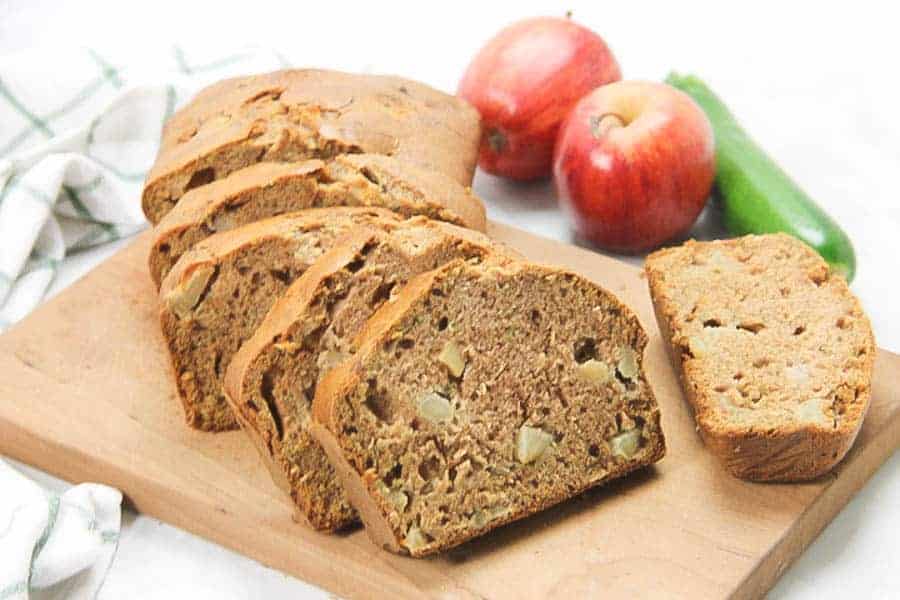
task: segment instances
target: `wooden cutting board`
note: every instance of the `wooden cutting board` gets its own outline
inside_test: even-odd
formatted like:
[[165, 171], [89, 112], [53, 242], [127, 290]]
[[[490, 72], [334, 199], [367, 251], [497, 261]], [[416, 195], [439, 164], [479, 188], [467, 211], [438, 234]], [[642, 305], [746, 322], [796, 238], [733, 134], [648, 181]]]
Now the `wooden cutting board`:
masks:
[[643, 279], [635, 268], [597, 254], [493, 224], [491, 233], [534, 259], [568, 266], [607, 287], [636, 310], [651, 337], [646, 363], [661, 407], [669, 449], [667, 457], [656, 467], [611, 484], [432, 559], [417, 560], [390, 555], [372, 546], [362, 530], [332, 537], [292, 522], [290, 502], [274, 487], [250, 443], [238, 432], [216, 435], [199, 433], [184, 426], [157, 321], [157, 301], [145, 265], [150, 237], [146, 234], [0, 338], [0, 452], [74, 482], [98, 481], [121, 488], [136, 509], [193, 532], [346, 597], [534, 598], [619, 597], [747, 598], [761, 596], [900, 443], [900, 357], [881, 350], [877, 358], [872, 406], [855, 447], [834, 473], [817, 482], [793, 485], [753, 484], [730, 478], [703, 448], [664, 352]]

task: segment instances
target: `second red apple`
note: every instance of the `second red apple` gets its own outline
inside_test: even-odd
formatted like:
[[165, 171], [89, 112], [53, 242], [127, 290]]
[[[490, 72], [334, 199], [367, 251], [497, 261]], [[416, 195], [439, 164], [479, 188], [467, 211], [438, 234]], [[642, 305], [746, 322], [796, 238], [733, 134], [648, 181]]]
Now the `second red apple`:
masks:
[[554, 154], [554, 174], [561, 203], [572, 215], [578, 233], [599, 246], [619, 252], [632, 253], [647, 251], [687, 232], [705, 205], [713, 182], [715, 167], [713, 131], [707, 117], [690, 97], [666, 84], [633, 81], [613, 83], [599, 88], [579, 101], [561, 127]]

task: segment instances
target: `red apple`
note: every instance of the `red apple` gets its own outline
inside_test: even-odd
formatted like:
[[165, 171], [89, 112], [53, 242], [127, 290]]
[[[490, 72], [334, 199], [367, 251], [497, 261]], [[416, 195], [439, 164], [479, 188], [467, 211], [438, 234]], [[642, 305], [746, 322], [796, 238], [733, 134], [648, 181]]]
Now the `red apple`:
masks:
[[711, 189], [715, 170], [713, 129], [704, 112], [688, 95], [663, 83], [628, 81], [603, 86], [582, 99], [573, 110], [561, 128], [554, 155], [554, 173], [560, 202], [571, 214], [579, 234], [602, 247], [622, 253], [636, 253], [650, 250], [688, 231], [705, 205]]
[[568, 19], [543, 17], [523, 20], [504, 29], [481, 49], [469, 66], [459, 86], [458, 94], [472, 104], [481, 114], [484, 130], [479, 157], [479, 166], [487, 172], [520, 180], [526, 180], [550, 176], [552, 167], [553, 147], [561, 122], [579, 99], [594, 88], [621, 78], [618, 64], [603, 40], [598, 35]]

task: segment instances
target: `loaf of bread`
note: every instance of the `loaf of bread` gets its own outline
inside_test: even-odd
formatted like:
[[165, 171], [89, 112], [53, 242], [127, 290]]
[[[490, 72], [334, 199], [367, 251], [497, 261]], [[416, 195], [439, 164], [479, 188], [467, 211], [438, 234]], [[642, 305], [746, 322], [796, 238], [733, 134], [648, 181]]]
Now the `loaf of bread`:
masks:
[[374, 542], [388, 550], [422, 556], [448, 548], [512, 520], [522, 518], [597, 485], [659, 460], [665, 451], [657, 404], [641, 369], [646, 336], [636, 317], [612, 295], [571, 272], [519, 261], [473, 265], [458, 261], [415, 277], [373, 315], [355, 342], [356, 354], [330, 371], [319, 383], [313, 405], [312, 435], [321, 443]]
[[489, 256], [512, 253], [478, 233], [427, 219], [413, 219], [390, 232], [361, 227], [327, 253], [288, 288], [253, 335], [236, 354], [226, 372], [225, 389], [238, 420], [256, 444], [275, 479], [294, 498], [297, 514], [317, 529], [336, 530], [356, 521], [356, 516], [321, 449], [308, 432], [311, 404], [320, 375], [347, 357], [351, 351], [350, 342], [366, 322], [370, 315], [412, 276], [459, 258], [477, 262]]
[[187, 249], [211, 234], [280, 214], [308, 208], [338, 206], [384, 207], [406, 216], [422, 215], [482, 231], [486, 225], [484, 206], [468, 189], [442, 173], [423, 170], [387, 155], [341, 155], [329, 163], [313, 160], [296, 163], [260, 163], [236, 171], [224, 178], [188, 191], [178, 204], [158, 223], [149, 261], [151, 275], [158, 286], [171, 267]]
[[187, 191], [222, 178], [235, 171], [260, 162], [294, 162], [312, 158], [329, 159], [342, 154], [365, 153], [387, 155], [446, 176], [465, 186], [470, 185], [477, 157], [480, 124], [477, 112], [463, 101], [418, 83], [395, 77], [350, 74], [319, 70], [284, 70], [271, 73], [233, 79], [218, 83], [201, 93], [171, 118], [164, 130], [160, 151], [145, 183], [142, 199], [143, 212], [153, 224], [157, 223]]
[[388, 229], [400, 223], [399, 217], [390, 211], [374, 208], [323, 208], [284, 215], [213, 235], [195, 246], [183, 255], [164, 279], [160, 290], [162, 331], [171, 357], [178, 389], [189, 425], [203, 430], [218, 431], [237, 428], [237, 423], [223, 395], [220, 381], [232, 356], [255, 330], [273, 303], [284, 290], [339, 239], [361, 224]]
[[635, 316], [612, 295], [571, 272], [530, 263], [485, 236], [485, 208], [470, 190], [480, 136], [479, 114], [461, 100], [404, 79], [314, 70], [290, 70], [223, 81], [204, 90], [166, 124], [158, 158], [147, 179], [141, 201], [145, 214], [157, 227], [149, 261], [151, 275], [159, 287], [161, 324], [188, 425], [205, 431], [221, 431], [243, 426], [277, 483], [293, 498], [297, 515], [319, 530], [338, 530], [362, 518], [378, 546], [417, 557], [437, 552], [659, 460], [666, 453], [658, 408], [642, 369], [646, 336]]
[[647, 258], [645, 269], [659, 325], [668, 343], [704, 442], [734, 476], [759, 481], [790, 481], [812, 479], [827, 472], [844, 457], [856, 437], [869, 404], [876, 343], [868, 320], [843, 278], [830, 272], [827, 263], [807, 245], [787, 235], [777, 234], [701, 243], [695, 242], [658, 251]]

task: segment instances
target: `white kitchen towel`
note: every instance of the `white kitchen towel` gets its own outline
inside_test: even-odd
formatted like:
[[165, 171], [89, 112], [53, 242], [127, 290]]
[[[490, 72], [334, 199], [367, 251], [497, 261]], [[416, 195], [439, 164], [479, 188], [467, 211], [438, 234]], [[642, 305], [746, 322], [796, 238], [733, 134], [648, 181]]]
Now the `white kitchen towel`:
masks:
[[116, 551], [120, 532], [122, 495], [118, 490], [100, 484], [80, 484], [59, 495], [47, 491], [0, 459], [0, 575], [0, 600], [24, 600], [30, 598], [45, 600], [65, 599], [70, 600], [92, 599], [96, 597]]
[[145, 174], [155, 158], [163, 121], [200, 87], [226, 77], [271, 70], [286, 64], [277, 53], [253, 49], [228, 54], [192, 53], [179, 47], [172, 49], [142, 49], [127, 56], [104, 56], [95, 50], [81, 49], [32, 52], [0, 57], [0, 333], [40, 304], [62, 260], [70, 253], [130, 236], [147, 226], [140, 208], [140, 193]]
[[[286, 65], [277, 54], [253, 49], [231, 54], [193, 54], [180, 48], [160, 50], [142, 48], [128, 56], [106, 58], [94, 50], [56, 50], [0, 57], [0, 332], [26, 315], [41, 302], [62, 260], [73, 252], [129, 236], [147, 226], [140, 208], [140, 190], [146, 172], [154, 160], [164, 120], [199, 88], [224, 77], [271, 70]], [[114, 556], [119, 533], [121, 492], [96, 483], [75, 486], [61, 496], [50, 494], [0, 460], [0, 600], [75, 598], [95, 598]]]

